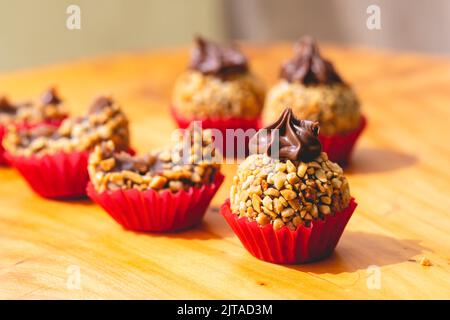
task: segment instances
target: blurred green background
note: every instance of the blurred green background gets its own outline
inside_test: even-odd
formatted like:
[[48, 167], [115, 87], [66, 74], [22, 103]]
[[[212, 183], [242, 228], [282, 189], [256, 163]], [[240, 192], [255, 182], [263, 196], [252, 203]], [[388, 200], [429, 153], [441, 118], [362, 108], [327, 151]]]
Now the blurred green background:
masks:
[[[315, 0], [150, 0], [0, 0], [0, 71], [13, 70], [106, 53], [188, 44], [196, 32], [218, 40], [241, 39], [252, 41], [268, 41], [293, 40], [304, 34], [310, 34], [322, 41], [433, 53], [450, 53], [450, 0]], [[81, 30], [70, 30], [66, 28], [67, 6], [75, 4], [81, 7]], [[366, 26], [367, 6], [375, 4], [381, 8], [381, 30], [368, 30]]]

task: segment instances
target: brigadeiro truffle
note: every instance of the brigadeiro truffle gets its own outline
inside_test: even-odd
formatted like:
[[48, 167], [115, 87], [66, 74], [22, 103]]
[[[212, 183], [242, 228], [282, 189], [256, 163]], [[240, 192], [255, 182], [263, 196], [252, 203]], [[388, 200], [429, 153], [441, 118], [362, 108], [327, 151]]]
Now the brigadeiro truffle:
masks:
[[9, 127], [4, 142], [7, 160], [22, 174], [34, 191], [45, 198], [74, 198], [86, 195], [86, 188], [88, 180], [87, 162], [89, 152], [93, 150], [95, 145], [104, 141], [112, 140], [119, 150], [129, 150], [129, 138], [128, 121], [118, 104], [109, 97], [104, 96], [95, 100], [86, 115], [79, 117], [65, 119], [59, 127], [44, 125], [31, 128], [18, 130], [14, 127]]
[[[224, 136], [226, 129], [259, 129], [261, 113], [264, 105], [265, 88], [261, 80], [250, 71], [248, 60], [237, 47], [230, 45], [219, 45], [198, 36], [192, 53], [189, 68], [178, 77], [173, 91], [172, 102], [172, 113], [179, 127], [186, 128], [192, 120], [201, 121], [203, 128], [212, 128], [219, 129]], [[226, 139], [223, 139], [223, 146], [225, 151]]]
[[302, 263], [317, 260], [327, 256], [333, 251], [356, 206], [355, 200], [351, 197], [348, 183], [340, 166], [329, 160], [327, 154], [323, 152], [318, 138], [319, 126], [317, 122], [296, 119], [291, 109], [286, 109], [275, 123], [259, 131], [250, 141], [250, 150], [256, 152], [245, 159], [239, 166], [230, 190], [230, 198], [221, 206], [221, 213], [249, 252], [258, 258], [270, 262], [286, 264]]
[[57, 93], [55, 88], [50, 88], [42, 94], [41, 98], [37, 101], [33, 101], [25, 103], [13, 103], [5, 97], [0, 97], [0, 165], [6, 165], [7, 161], [4, 157], [4, 149], [2, 141], [7, 129], [7, 127], [13, 125], [19, 130], [25, 128], [35, 127], [44, 124], [54, 126], [59, 126], [63, 119], [67, 117], [67, 113], [62, 100]]
[[304, 37], [294, 46], [294, 56], [281, 66], [280, 81], [268, 92], [265, 105], [264, 122], [269, 123], [275, 120], [286, 105], [291, 106], [295, 115], [300, 118], [319, 122], [321, 129], [319, 138], [325, 151], [331, 160], [343, 165], [347, 164], [356, 141], [365, 126], [366, 121], [360, 110], [360, 103], [355, 93], [336, 71], [332, 64], [321, 56], [318, 46], [312, 38]]
[[120, 224], [127, 229], [138, 231], [171, 232], [190, 228], [200, 223], [210, 202], [223, 181], [223, 176], [220, 172], [220, 165], [216, 160], [218, 156], [215, 151], [210, 130], [196, 130], [192, 125], [188, 130], [178, 136], [175, 144], [160, 150], [151, 152], [144, 156], [132, 156], [116, 151], [113, 142], [106, 142], [96, 147], [89, 159], [89, 171], [91, 182], [88, 187], [88, 195], [101, 206]]

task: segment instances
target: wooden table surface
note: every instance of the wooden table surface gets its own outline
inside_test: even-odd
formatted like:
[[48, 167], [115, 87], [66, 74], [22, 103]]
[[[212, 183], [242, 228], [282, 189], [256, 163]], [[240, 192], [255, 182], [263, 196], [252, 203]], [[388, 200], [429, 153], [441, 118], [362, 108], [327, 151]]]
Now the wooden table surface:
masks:
[[[346, 169], [352, 193], [359, 205], [333, 255], [326, 260], [312, 264], [293, 266], [274, 265], [257, 260], [246, 251], [218, 212], [218, 206], [227, 196], [235, 165], [225, 165], [224, 170], [227, 177], [200, 227], [187, 232], [175, 234], [140, 234], [123, 230], [99, 207], [88, 201], [61, 202], [45, 200], [32, 193], [18, 173], [9, 168], [0, 168], [0, 298], [38, 299], [159, 298], [224, 298], [327, 299], [450, 298], [450, 145], [447, 140], [450, 136], [450, 59], [401, 54], [343, 47], [325, 47], [322, 52], [337, 64], [338, 69], [359, 93], [370, 124], [358, 144], [351, 166]], [[168, 108], [172, 86], [176, 77], [185, 67], [188, 55], [185, 48], [103, 57], [0, 75], [0, 92], [17, 99], [35, 96], [48, 86], [55, 83], [75, 114], [83, 113], [93, 96], [102, 93], [111, 93], [122, 102], [131, 121], [133, 144], [142, 152], [166, 144], [174, 127]], [[275, 83], [280, 62], [290, 55], [290, 44], [244, 46], [244, 50], [249, 54], [254, 71], [265, 79], [268, 85]], [[433, 266], [421, 266], [420, 259], [426, 255]], [[79, 269], [80, 287], [75, 286]]]

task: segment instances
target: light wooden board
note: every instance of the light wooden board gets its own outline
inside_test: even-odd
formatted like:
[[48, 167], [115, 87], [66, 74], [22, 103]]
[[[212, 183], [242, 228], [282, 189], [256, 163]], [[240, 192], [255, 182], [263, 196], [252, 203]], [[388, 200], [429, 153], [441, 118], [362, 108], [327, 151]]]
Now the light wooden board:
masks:
[[[334, 61], [345, 78], [354, 85], [361, 98], [369, 125], [355, 152], [352, 165], [346, 170], [353, 195], [360, 203], [334, 254], [326, 260], [312, 264], [295, 266], [274, 265], [257, 260], [247, 253], [218, 212], [218, 206], [226, 198], [235, 165], [225, 165], [226, 182], [216, 196], [203, 224], [195, 230], [171, 235], [139, 234], [125, 231], [97, 206], [88, 201], [70, 202], [47, 201], [33, 194], [17, 173], [9, 168], [0, 168], [0, 298], [62, 298], [66, 299], [103, 298], [254, 298], [298, 299], [371, 298], [450, 298], [450, 174], [449, 170], [450, 148], [448, 141], [450, 130], [450, 59], [381, 52], [351, 48], [326, 47], [323, 52]], [[134, 146], [141, 152], [166, 144], [174, 127], [168, 109], [171, 89], [176, 77], [185, 67], [187, 60], [186, 49], [110, 56], [0, 75], [0, 92], [17, 99], [38, 95], [47, 85], [56, 84], [76, 115], [84, 111], [92, 97], [100, 93], [109, 92], [122, 102], [131, 121]], [[290, 44], [245, 46], [254, 70], [266, 80], [268, 85], [275, 83], [279, 62], [290, 56]], [[80, 271], [81, 286], [79, 291], [67, 284], [78, 267]], [[429, 267], [421, 266], [418, 262], [425, 255], [434, 264]], [[379, 269], [379, 287], [375, 278], [377, 274]]]

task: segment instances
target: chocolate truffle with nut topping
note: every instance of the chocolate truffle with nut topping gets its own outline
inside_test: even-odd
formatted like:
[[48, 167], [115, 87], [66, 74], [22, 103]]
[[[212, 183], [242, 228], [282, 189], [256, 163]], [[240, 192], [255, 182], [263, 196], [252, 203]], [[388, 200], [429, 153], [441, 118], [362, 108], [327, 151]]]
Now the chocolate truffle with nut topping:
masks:
[[7, 124], [13, 122], [20, 124], [25, 123], [32, 125], [41, 123], [47, 121], [50, 123], [56, 123], [66, 118], [67, 114], [63, 101], [60, 97], [55, 88], [50, 88], [42, 94], [39, 100], [22, 103], [12, 103], [5, 97], [0, 97], [0, 124]]
[[361, 122], [360, 103], [355, 93], [349, 85], [345, 83], [332, 64], [321, 56], [318, 46], [311, 37], [303, 37], [294, 48], [294, 56], [283, 64], [280, 71], [280, 81], [268, 91], [263, 117], [265, 124], [276, 120], [286, 105], [290, 106], [296, 116], [300, 118], [319, 122], [322, 135], [327, 136], [346, 133], [358, 128]]
[[189, 68], [177, 79], [173, 93], [172, 102], [174, 110], [177, 114], [187, 119], [212, 118], [255, 118], [260, 116], [264, 104], [265, 90], [262, 81], [250, 72], [247, 58], [235, 46], [227, 45], [220, 45], [197, 36], [195, 46], [192, 52]]
[[192, 187], [213, 183], [215, 176], [219, 173], [220, 165], [216, 160], [218, 156], [213, 146], [211, 130], [194, 130], [192, 126], [185, 134], [177, 135], [177, 140], [174, 145], [139, 157], [115, 151], [114, 143], [109, 141], [97, 146], [90, 156], [88, 167], [91, 181], [97, 192], [112, 191], [119, 189], [136, 189], [142, 192], [149, 189], [158, 190], [169, 190], [175, 192], [181, 190], [187, 190]]
[[314, 220], [324, 219], [328, 216], [341, 211], [349, 206], [350, 198], [349, 185], [340, 166], [328, 160], [327, 154], [321, 151], [321, 145], [318, 139], [319, 127], [318, 123], [306, 120], [298, 120], [294, 115], [291, 108], [284, 110], [279, 119], [271, 125], [259, 131], [250, 141], [252, 151], [259, 152], [249, 156], [240, 165], [234, 178], [230, 193], [230, 206], [232, 213], [255, 221], [261, 226], [272, 224], [275, 231], [286, 225], [290, 230], [295, 230], [302, 225], [308, 226]]
[[[41, 156], [47, 154], [53, 154], [59, 151], [69, 152], [76, 151], [90, 151], [98, 143], [104, 141], [113, 140], [119, 150], [128, 150], [129, 146], [129, 139], [128, 120], [117, 103], [111, 97], [103, 96], [96, 99], [92, 104], [87, 114], [81, 117], [67, 119], [62, 122], [61, 126], [57, 128], [53, 126], [41, 126], [26, 130], [18, 130], [13, 127], [9, 129], [4, 141], [5, 148], [12, 154], [18, 156], [29, 156], [34, 155]], [[51, 103], [55, 103], [55, 97], [46, 96]]]

